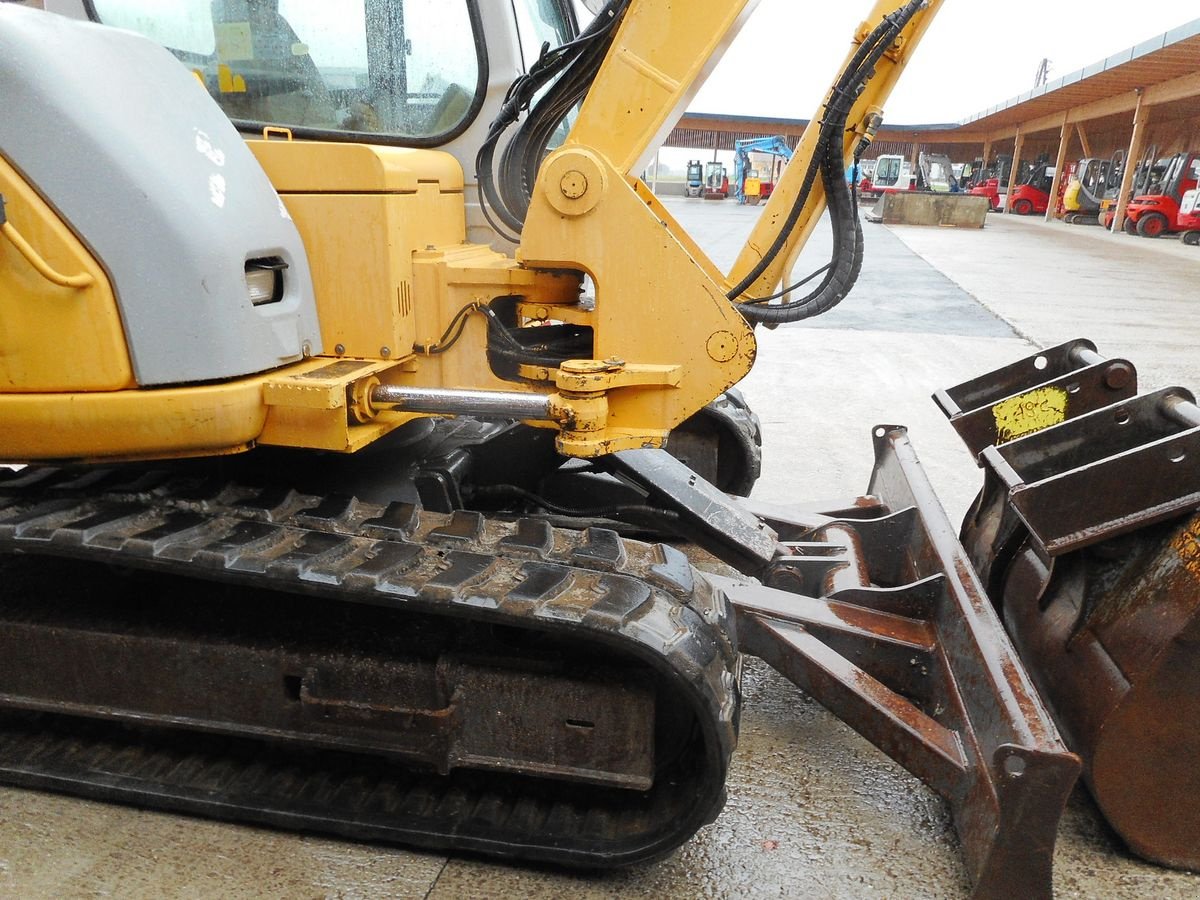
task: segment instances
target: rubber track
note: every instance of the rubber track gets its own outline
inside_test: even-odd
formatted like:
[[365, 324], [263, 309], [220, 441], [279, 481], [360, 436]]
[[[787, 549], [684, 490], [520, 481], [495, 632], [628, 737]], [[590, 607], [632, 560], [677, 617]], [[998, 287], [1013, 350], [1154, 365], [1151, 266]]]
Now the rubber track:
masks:
[[699, 415], [706, 416], [727, 432], [739, 450], [739, 455], [727, 463], [736, 468], [728, 472], [722, 471], [720, 479], [722, 490], [740, 496], [749, 496], [761, 474], [762, 458], [762, 435], [760, 418], [751, 409], [741, 392], [735, 388], [729, 388], [703, 409]]
[[725, 773], [736, 739], [739, 665], [724, 597], [696, 574], [678, 549], [626, 541], [608, 529], [564, 530], [530, 518], [507, 524], [472, 512], [433, 515], [405, 502], [379, 506], [340, 496], [315, 497], [280, 488], [247, 487], [168, 469], [118, 468], [80, 471], [41, 469], [0, 473], [0, 551], [74, 558], [188, 576], [482, 621], [596, 642], [648, 665], [694, 711], [699, 733], [689, 758], [647, 794], [577, 787], [538, 779], [468, 773], [445, 777], [404, 771], [360, 755], [319, 752], [300, 754], [246, 740], [188, 735], [186, 743], [105, 723], [10, 711], [0, 715], [0, 780], [123, 802], [354, 837], [584, 866], [630, 863], [663, 856], [716, 816], [723, 802]]

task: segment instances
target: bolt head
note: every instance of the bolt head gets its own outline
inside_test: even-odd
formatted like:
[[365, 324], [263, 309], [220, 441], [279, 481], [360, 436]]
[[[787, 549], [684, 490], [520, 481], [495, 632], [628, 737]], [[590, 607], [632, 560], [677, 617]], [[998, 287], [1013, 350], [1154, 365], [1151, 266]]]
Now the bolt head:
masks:
[[1129, 385], [1134, 377], [1134, 372], [1130, 366], [1122, 362], [1114, 362], [1104, 371], [1104, 382], [1107, 387], [1114, 390], [1119, 390]]
[[582, 172], [572, 169], [565, 173], [560, 180], [560, 191], [566, 199], [576, 200], [582, 198], [588, 189], [588, 180]]

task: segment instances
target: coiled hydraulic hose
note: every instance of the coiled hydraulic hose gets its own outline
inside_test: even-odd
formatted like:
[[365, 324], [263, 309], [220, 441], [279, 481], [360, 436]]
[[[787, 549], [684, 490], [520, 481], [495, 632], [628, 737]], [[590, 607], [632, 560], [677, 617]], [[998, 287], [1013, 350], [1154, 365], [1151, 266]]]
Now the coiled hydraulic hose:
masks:
[[772, 244], [759, 262], [726, 296], [736, 302], [761, 276], [782, 251], [808, 201], [817, 176], [821, 177], [830, 213], [834, 239], [832, 256], [819, 285], [802, 299], [777, 305], [766, 305], [806, 283], [807, 279], [770, 296], [737, 302], [738, 308], [748, 321], [770, 326], [804, 320], [832, 309], [845, 297], [857, 279], [863, 258], [862, 232], [853, 192], [843, 178], [843, 137], [851, 109], [875, 71], [875, 67], [913, 16], [926, 5], [926, 0], [912, 0], [883, 19], [860, 46], [832, 89], [820, 125], [817, 143], [800, 190], [786, 219]]

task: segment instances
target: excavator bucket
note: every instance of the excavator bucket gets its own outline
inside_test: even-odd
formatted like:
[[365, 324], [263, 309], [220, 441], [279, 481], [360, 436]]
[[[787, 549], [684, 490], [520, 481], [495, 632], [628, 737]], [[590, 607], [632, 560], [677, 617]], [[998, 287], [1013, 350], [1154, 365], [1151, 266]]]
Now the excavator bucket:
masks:
[[1200, 664], [1200, 465], [1200, 411], [1189, 392], [1175, 387], [1138, 396], [1131, 366], [1124, 360], [1105, 360], [1088, 341], [1074, 341], [934, 395], [984, 469], [984, 486], [963, 524], [961, 538], [1006, 629], [1071, 748], [1083, 756], [1085, 780], [1107, 820], [1137, 855], [1165, 865], [1194, 870], [1200, 863]]

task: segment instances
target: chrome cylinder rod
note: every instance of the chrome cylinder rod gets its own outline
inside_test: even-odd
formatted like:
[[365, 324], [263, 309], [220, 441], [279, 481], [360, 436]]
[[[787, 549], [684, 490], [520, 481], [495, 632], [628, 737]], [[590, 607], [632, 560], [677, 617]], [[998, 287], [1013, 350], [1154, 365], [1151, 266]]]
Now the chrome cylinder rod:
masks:
[[466, 415], [481, 418], [509, 418], [525, 420], [553, 420], [550, 410], [551, 396], [546, 394], [476, 390], [459, 390], [428, 388], [416, 388], [393, 385], [377, 385], [370, 392], [371, 403], [377, 407], [393, 407], [406, 411], [450, 415]]
[[1170, 394], [1163, 398], [1162, 409], [1166, 416], [1186, 428], [1194, 428], [1200, 426], [1200, 408], [1196, 404], [1177, 394]]

